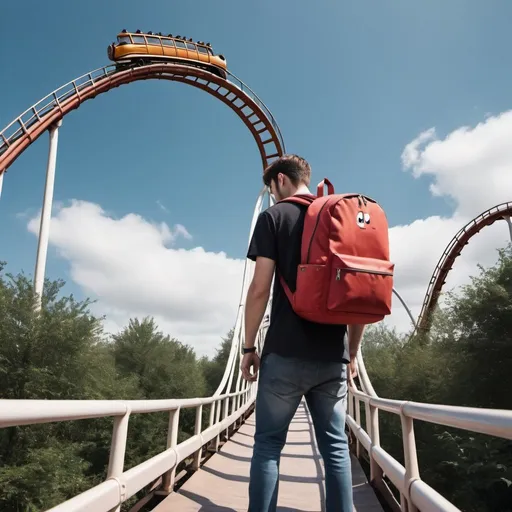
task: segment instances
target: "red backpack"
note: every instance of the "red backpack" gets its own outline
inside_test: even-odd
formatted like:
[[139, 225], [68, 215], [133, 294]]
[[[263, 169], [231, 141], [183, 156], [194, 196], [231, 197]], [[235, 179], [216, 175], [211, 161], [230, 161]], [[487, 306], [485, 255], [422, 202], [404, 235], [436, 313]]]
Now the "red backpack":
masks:
[[[280, 202], [294, 202], [308, 206], [304, 223], [301, 250], [301, 262], [297, 269], [296, 291], [292, 294], [281, 275], [280, 281], [297, 315], [310, 321], [323, 324], [368, 324], [380, 321], [391, 312], [394, 264], [389, 261], [388, 223], [384, 212], [378, 203], [368, 197], [358, 194], [334, 194], [334, 186], [325, 178], [318, 186], [317, 197], [310, 195], [298, 195], [289, 197]], [[323, 195], [325, 183], [328, 188], [328, 196]]]

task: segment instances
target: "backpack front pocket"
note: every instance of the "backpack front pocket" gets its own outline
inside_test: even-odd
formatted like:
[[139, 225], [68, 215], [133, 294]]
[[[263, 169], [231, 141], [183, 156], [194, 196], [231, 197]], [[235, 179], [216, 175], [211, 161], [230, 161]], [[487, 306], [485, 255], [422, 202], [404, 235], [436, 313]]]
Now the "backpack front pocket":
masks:
[[327, 300], [327, 309], [332, 312], [341, 312], [384, 316], [390, 314], [393, 283], [394, 264], [390, 261], [336, 253], [332, 257], [331, 262], [329, 288]]

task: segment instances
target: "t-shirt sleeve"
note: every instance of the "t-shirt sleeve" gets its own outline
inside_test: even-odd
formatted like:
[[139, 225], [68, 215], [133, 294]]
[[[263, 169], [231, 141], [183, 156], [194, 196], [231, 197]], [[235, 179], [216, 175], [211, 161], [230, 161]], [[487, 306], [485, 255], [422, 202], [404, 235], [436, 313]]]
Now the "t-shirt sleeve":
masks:
[[277, 261], [277, 255], [276, 230], [274, 220], [270, 214], [266, 211], [259, 215], [249, 246], [247, 257], [248, 258], [255, 261], [257, 257], [265, 257]]

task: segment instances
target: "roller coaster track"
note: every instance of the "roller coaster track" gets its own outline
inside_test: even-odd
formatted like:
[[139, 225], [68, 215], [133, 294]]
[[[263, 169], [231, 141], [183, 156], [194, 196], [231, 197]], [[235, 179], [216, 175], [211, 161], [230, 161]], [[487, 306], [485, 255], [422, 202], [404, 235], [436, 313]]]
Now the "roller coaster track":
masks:
[[[107, 473], [103, 481], [51, 509], [55, 512], [90, 510], [101, 512], [116, 510], [143, 489], [147, 495], [131, 510], [138, 510], [159, 495], [178, 496], [176, 482], [192, 481], [194, 473], [207, 462], [212, 452], [219, 452], [222, 442], [227, 442], [253, 411], [258, 382], [250, 383], [242, 379], [239, 365], [241, 349], [244, 344], [244, 301], [254, 270], [254, 263], [246, 259], [232, 345], [222, 379], [215, 393], [211, 397], [159, 400], [0, 400], [0, 428], [15, 426], [96, 418], [114, 418]], [[512, 411], [479, 409], [378, 398], [365, 368], [363, 354], [359, 350], [357, 360], [360, 389], [353, 379], [349, 379], [347, 424], [353, 438], [355, 455], [362, 458], [365, 451], [370, 464], [370, 482], [393, 510], [460, 512], [457, 508], [421, 479], [413, 426], [421, 421], [512, 440]], [[281, 133], [270, 111], [248, 87], [230, 73], [228, 81], [201, 69], [182, 65], [160, 63], [122, 69], [111, 66], [98, 69], [64, 85], [27, 110], [0, 132], [0, 185], [3, 174], [19, 155], [47, 129], [53, 130], [61, 119], [83, 102], [120, 85], [147, 79], [166, 79], [188, 84], [201, 89], [218, 98], [235, 111], [252, 133], [257, 143], [264, 167], [285, 151]], [[479, 215], [459, 232], [445, 250], [430, 281], [418, 324], [425, 325], [454, 261], [472, 236], [497, 220], [507, 218], [512, 212], [512, 203], [502, 203]], [[169, 420], [166, 449], [129, 469], [124, 466], [130, 419], [137, 414], [147, 414], [168, 412]], [[402, 427], [404, 466], [380, 445], [380, 410], [398, 416]], [[194, 434], [181, 443], [179, 439], [181, 410], [195, 410]], [[264, 186], [256, 202], [249, 234], [251, 238], [258, 215], [262, 211], [268, 190]], [[257, 345], [261, 351], [267, 328], [270, 302], [257, 336]], [[236, 500], [230, 482], [226, 481], [221, 493], [229, 508]], [[204, 501], [210, 503], [211, 485], [204, 489]], [[250, 457], [251, 447], [247, 445], [246, 458]], [[220, 457], [228, 464], [234, 465], [227, 457]], [[177, 474], [177, 469], [183, 464], [185, 469]], [[396, 495], [389, 490], [392, 485], [397, 491]], [[356, 494], [361, 495], [361, 483]], [[204, 416], [209, 416], [205, 427]], [[297, 493], [296, 486], [290, 492]]]
[[506, 202], [497, 205], [485, 211], [466, 224], [453, 238], [444, 251], [436, 266], [429, 283], [417, 324], [419, 331], [427, 331], [430, 327], [432, 315], [436, 307], [442, 288], [446, 281], [447, 276], [453, 266], [455, 260], [461, 253], [465, 245], [468, 245], [470, 239], [481, 231], [484, 227], [492, 225], [496, 220], [504, 220], [512, 215], [512, 202]]
[[[0, 132], [0, 191], [3, 176], [10, 165], [39, 137], [47, 130], [51, 130], [65, 115], [78, 108], [84, 102], [122, 85], [137, 81], [152, 79], [161, 79], [184, 83], [203, 90], [221, 101], [233, 110], [248, 128], [257, 144], [264, 170], [276, 158], [285, 153], [284, 141], [279, 127], [272, 113], [254, 91], [235, 75], [228, 71], [226, 79], [192, 64], [184, 64], [155, 62], [140, 66], [136, 65], [128, 66], [108, 65], [85, 74], [63, 85], [43, 98], [16, 118]], [[238, 391], [246, 388], [236, 367], [237, 356], [241, 348], [243, 308], [244, 297], [253, 272], [252, 262], [246, 261], [240, 302], [236, 318], [234, 338], [225, 372], [214, 396], [220, 396], [223, 390], [230, 390], [233, 384]], [[264, 205], [264, 198], [268, 192], [267, 188], [263, 187], [257, 199], [250, 230], [251, 237], [258, 216]], [[267, 321], [262, 323], [257, 342], [261, 344], [269, 321]], [[236, 384], [232, 381], [237, 372]]]
[[205, 91], [217, 98], [230, 107], [241, 119], [251, 132], [258, 146], [264, 169], [273, 160], [285, 152], [284, 142], [278, 125], [272, 113], [251, 89], [233, 74], [228, 72], [228, 78], [224, 79], [199, 67], [169, 63], [156, 63], [137, 67], [135, 66], [120, 68], [115, 65], [109, 65], [90, 72], [62, 86], [46, 96], [15, 119], [0, 132], [0, 176], [12, 164], [21, 153], [45, 131], [84, 102], [121, 85], [137, 81], [151, 79], [164, 79], [187, 84]]

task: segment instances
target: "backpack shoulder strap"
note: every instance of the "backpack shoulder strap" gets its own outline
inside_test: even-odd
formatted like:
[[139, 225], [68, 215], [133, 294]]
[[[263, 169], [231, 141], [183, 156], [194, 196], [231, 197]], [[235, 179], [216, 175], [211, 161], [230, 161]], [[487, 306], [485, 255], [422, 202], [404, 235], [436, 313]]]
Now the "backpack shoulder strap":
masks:
[[[284, 199], [277, 203], [288, 202], [299, 204], [306, 206], [309, 206], [317, 197], [311, 194], [297, 194]], [[276, 272], [280, 280], [282, 286], [287, 297], [291, 304], [293, 304], [293, 295], [283, 277], [279, 271], [276, 266]]]

